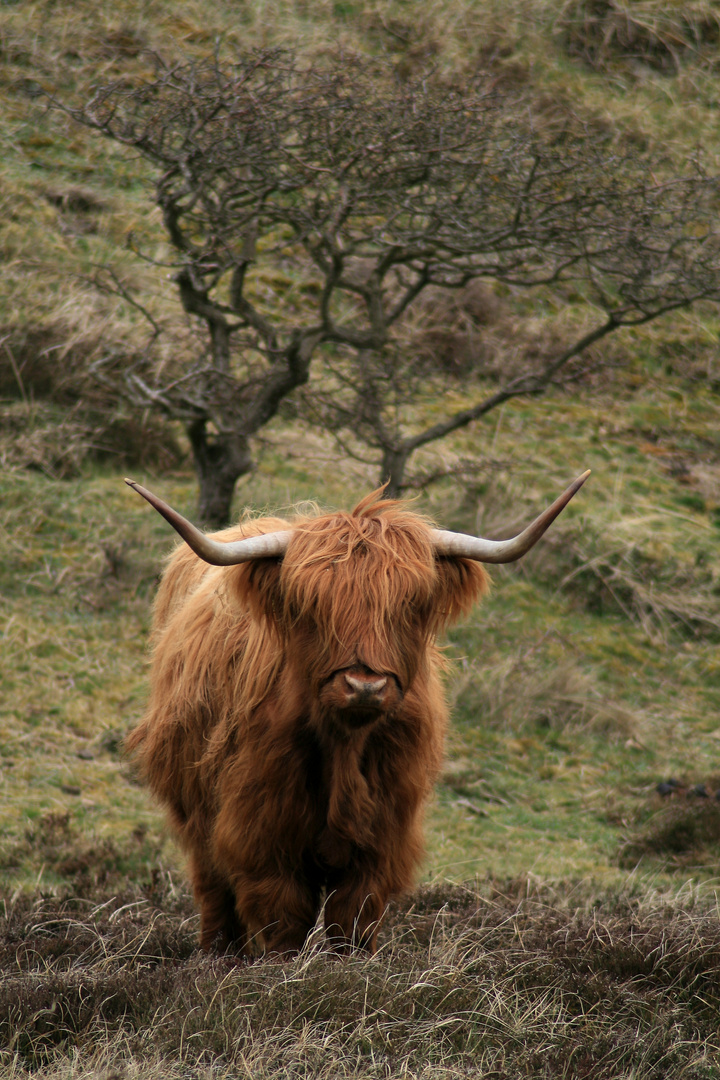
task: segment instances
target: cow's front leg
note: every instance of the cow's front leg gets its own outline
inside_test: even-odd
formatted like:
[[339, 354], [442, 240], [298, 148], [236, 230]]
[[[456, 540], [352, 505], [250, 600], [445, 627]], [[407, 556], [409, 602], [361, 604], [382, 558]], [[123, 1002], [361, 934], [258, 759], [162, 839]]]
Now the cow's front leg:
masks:
[[237, 912], [234, 892], [228, 880], [197, 857], [191, 857], [190, 868], [195, 897], [200, 910], [201, 921], [200, 942], [202, 950], [224, 952], [229, 950], [244, 953], [247, 948], [247, 929]]
[[248, 924], [262, 936], [266, 955], [277, 954], [289, 959], [300, 951], [315, 924], [319, 908], [319, 894], [307, 882], [291, 877], [278, 876], [252, 880], [245, 876], [234, 881], [239, 911]]
[[385, 890], [380, 891], [377, 883], [370, 876], [343, 881], [329, 894], [325, 907], [325, 928], [330, 945], [336, 952], [344, 954], [359, 950], [372, 954], [376, 951], [378, 930], [388, 899]]
[[314, 925], [315, 919], [308, 920], [285, 916], [281, 916], [280, 918], [264, 927], [262, 931], [266, 955], [279, 955], [286, 959], [291, 959], [298, 955]]

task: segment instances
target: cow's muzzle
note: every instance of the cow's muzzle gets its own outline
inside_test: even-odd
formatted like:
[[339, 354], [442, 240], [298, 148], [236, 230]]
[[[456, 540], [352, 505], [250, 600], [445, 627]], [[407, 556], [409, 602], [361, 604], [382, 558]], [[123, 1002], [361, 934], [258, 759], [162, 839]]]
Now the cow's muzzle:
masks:
[[388, 686], [388, 676], [360, 675], [345, 671], [344, 679], [348, 705], [371, 706], [382, 707]]
[[381, 674], [360, 666], [337, 671], [328, 681], [321, 692], [323, 703], [345, 714], [350, 723], [365, 723], [377, 718], [379, 714], [389, 711], [400, 701], [401, 695], [398, 681], [391, 675]]

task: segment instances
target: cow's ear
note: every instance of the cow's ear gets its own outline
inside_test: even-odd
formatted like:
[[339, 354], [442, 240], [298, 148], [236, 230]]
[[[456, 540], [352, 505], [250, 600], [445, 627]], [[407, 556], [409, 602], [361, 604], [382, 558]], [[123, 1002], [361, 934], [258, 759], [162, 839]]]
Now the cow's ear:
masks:
[[233, 568], [231, 576], [232, 580], [229, 588], [232, 598], [243, 607], [249, 607], [254, 617], [264, 617], [278, 620], [281, 607], [281, 590], [280, 583], [282, 560], [278, 558], [266, 558], [249, 561]]
[[436, 560], [437, 578], [437, 594], [434, 610], [438, 630], [453, 623], [469, 613], [472, 607], [488, 592], [490, 585], [490, 577], [482, 564], [468, 559], [449, 557], [441, 557]]

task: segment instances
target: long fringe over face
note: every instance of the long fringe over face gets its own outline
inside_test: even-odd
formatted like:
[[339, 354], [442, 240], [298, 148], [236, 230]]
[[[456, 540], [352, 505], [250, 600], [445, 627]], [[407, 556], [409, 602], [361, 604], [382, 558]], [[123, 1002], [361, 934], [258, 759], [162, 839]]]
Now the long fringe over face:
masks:
[[[250, 605], [254, 615], [278, 626], [281, 637], [303, 651], [303, 663], [314, 689], [334, 672], [359, 662], [376, 673], [396, 675], [403, 689], [410, 685], [422, 656], [439, 631], [464, 615], [487, 589], [488, 578], [481, 564], [461, 559], [436, 559], [433, 548], [431, 523], [395, 500], [379, 500], [374, 492], [350, 512], [298, 520], [286, 554], [281, 564], [268, 560], [236, 568], [231, 587], [239, 606]], [[257, 685], [251, 696], [255, 700], [261, 688]]]

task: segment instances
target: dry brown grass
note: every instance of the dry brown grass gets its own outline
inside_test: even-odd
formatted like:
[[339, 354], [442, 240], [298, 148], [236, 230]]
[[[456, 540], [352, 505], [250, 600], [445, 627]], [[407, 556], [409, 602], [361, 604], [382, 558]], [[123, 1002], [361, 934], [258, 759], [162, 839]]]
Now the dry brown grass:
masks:
[[567, 567], [557, 586], [574, 592], [587, 610], [602, 612], [620, 612], [629, 620], [642, 627], [649, 637], [659, 643], [666, 640], [670, 628], [686, 635], [717, 640], [720, 635], [720, 595], [717, 563], [712, 555], [712, 532], [709, 528], [705, 539], [710, 557], [691, 550], [680, 552], [662, 536], [669, 515], [666, 509], [658, 508], [645, 515], [640, 514], [605, 527], [600, 534], [587, 524], [583, 530], [576, 529], [572, 540], [562, 528], [553, 538], [552, 544], [559, 559]]
[[[547, 533], [546, 539], [523, 560], [522, 572], [541, 577], [553, 595], [571, 596], [588, 613], [620, 615], [658, 645], [668, 642], [670, 635], [716, 641], [720, 635], [720, 569], [716, 541], [719, 487], [717, 454], [706, 435], [704, 401], [698, 400], [699, 413], [703, 416], [703, 433], [689, 424], [683, 433], [657, 407], [658, 428], [648, 429], [644, 417], [654, 412], [652, 383], [636, 411], [643, 419], [635, 426], [632, 421], [634, 406], [624, 413], [621, 391], [614, 400], [603, 391], [597, 396], [598, 411], [590, 414], [578, 403], [566, 403], [585, 432], [586, 445], [627, 446], [631, 452], [610, 484], [601, 464], [599, 483], [591, 502], [580, 502]], [[466, 485], [464, 500], [456, 512], [464, 527], [484, 535], [512, 535], [532, 513], [527, 481], [518, 469], [511, 473], [502, 453], [488, 459], [485, 479]], [[568, 418], [560, 401], [554, 407], [563, 428]], [[491, 447], [501, 452], [507, 444], [507, 433], [504, 439]], [[560, 427], [554, 439], [558, 443], [564, 438]], [[504, 418], [498, 415], [496, 422], [499, 432]], [[602, 413], [605, 399], [608, 419]]]
[[89, 463], [108, 462], [120, 470], [153, 468], [167, 470], [178, 465], [184, 455], [173, 429], [152, 416], [129, 414], [123, 410], [109, 407], [108, 411], [84, 402], [68, 409], [45, 402], [4, 404], [0, 400], [0, 466], [6, 469], [16, 467], [38, 471], [53, 479], [61, 480], [80, 476]]
[[508, 733], [519, 734], [542, 730], [603, 733], [616, 738], [639, 737], [646, 721], [641, 713], [608, 698], [590, 673], [582, 670], [575, 659], [567, 657], [554, 665], [549, 665], [547, 656], [524, 652], [489, 667], [481, 663], [468, 662], [453, 683], [453, 702], [467, 714], [477, 716], [484, 726], [495, 727]]
[[59, 901], [30, 898], [7, 903], [0, 921], [0, 1017], [5, 1075], [19, 1078], [37, 1073], [57, 1077], [117, 1076], [390, 1077], [591, 1077], [679, 1075], [697, 1080], [713, 1078], [720, 1061], [716, 1022], [720, 965], [720, 930], [715, 906], [687, 894], [680, 897], [592, 895], [569, 885], [561, 893], [525, 880], [470, 887], [424, 889], [388, 914], [377, 957], [337, 962], [310, 943], [297, 962], [283, 963], [269, 959], [249, 965], [198, 953], [187, 896], [165, 883], [149, 893]]
[[[711, 785], [702, 782], [679, 788], [677, 792], [665, 797], [651, 796], [648, 806], [643, 807], [637, 816], [643, 819], [631, 832], [619, 852], [619, 864], [626, 869], [634, 869], [645, 857], [659, 860], [674, 869], [691, 869], [700, 873], [705, 866], [712, 871], [717, 867], [720, 856], [720, 803], [715, 797], [715, 792], [720, 789], [716, 781]], [[696, 793], [699, 785], [704, 794]]]
[[693, 0], [679, 4], [669, 4], [661, 0], [644, 0], [629, 2], [622, 0], [570, 0], [563, 5], [556, 25], [571, 55], [580, 58], [597, 70], [606, 71], [618, 64], [642, 66], [668, 73], [677, 74], [685, 63], [717, 65], [717, 45], [720, 38], [720, 12], [715, 4], [706, 0]]

